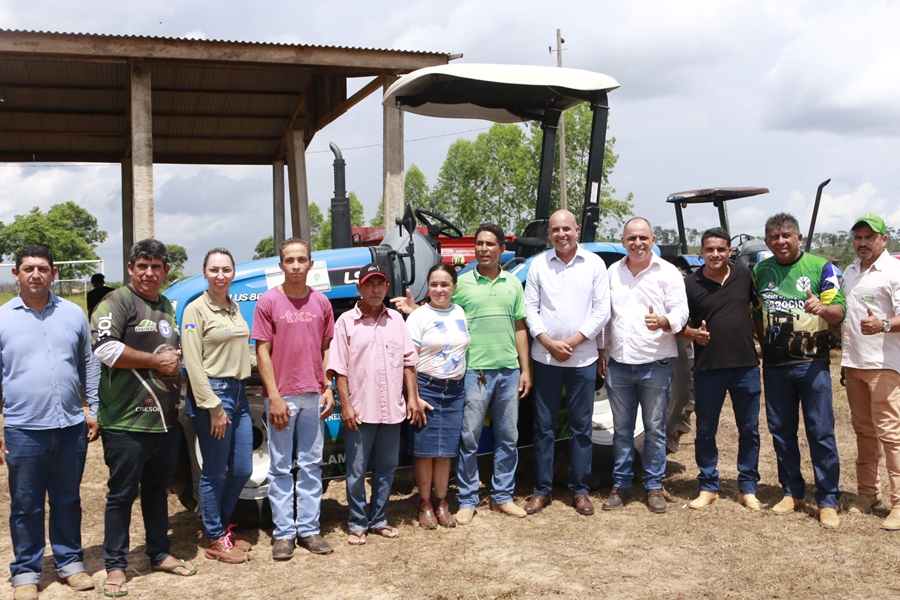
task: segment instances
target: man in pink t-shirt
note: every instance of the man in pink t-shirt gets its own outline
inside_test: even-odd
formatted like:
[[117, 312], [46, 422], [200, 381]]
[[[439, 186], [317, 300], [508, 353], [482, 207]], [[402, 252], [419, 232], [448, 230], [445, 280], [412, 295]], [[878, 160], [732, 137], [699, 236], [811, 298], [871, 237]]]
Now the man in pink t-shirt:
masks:
[[[353, 309], [341, 315], [335, 326], [334, 344], [328, 363], [328, 375], [336, 374], [338, 395], [340, 399], [347, 469], [346, 486], [349, 511], [349, 544], [363, 545], [369, 531], [387, 538], [397, 538], [400, 530], [389, 525], [385, 515], [395, 470], [398, 462], [401, 424], [408, 416], [412, 424], [425, 424], [424, 406], [418, 395], [416, 372], [418, 355], [401, 315], [382, 304], [390, 286], [387, 276], [379, 266], [373, 263], [361, 269], [358, 289], [361, 299]], [[366, 509], [365, 474], [372, 457], [371, 501]], [[402, 395], [404, 384], [408, 395], [405, 403]]]
[[[319, 533], [319, 516], [323, 488], [321, 466], [324, 444], [324, 419], [331, 414], [334, 405], [333, 386], [325, 384], [324, 366], [334, 331], [334, 317], [330, 302], [323, 294], [306, 286], [306, 276], [313, 264], [308, 243], [300, 238], [290, 238], [281, 245], [279, 266], [285, 275], [284, 283], [266, 292], [259, 298], [255, 311], [252, 336], [256, 342], [258, 367], [264, 385], [265, 407], [271, 425], [268, 438], [270, 458], [268, 497], [271, 505], [274, 524], [273, 560], [289, 560], [293, 554], [295, 541], [315, 554], [328, 554], [334, 549]], [[294, 462], [298, 467], [295, 482], [290, 471]]]

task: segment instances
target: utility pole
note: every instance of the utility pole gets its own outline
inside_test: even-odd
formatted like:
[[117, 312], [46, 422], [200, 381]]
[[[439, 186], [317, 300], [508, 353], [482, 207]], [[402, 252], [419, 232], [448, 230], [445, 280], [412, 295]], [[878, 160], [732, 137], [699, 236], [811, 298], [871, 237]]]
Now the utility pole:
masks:
[[[567, 211], [567, 186], [566, 163], [565, 124], [565, 116], [564, 112], [561, 116], [558, 127], [559, 153], [560, 202], [560, 208]], [[556, 42], [557, 66], [562, 68], [562, 45], [565, 41], [561, 35], [561, 29], [556, 29]]]

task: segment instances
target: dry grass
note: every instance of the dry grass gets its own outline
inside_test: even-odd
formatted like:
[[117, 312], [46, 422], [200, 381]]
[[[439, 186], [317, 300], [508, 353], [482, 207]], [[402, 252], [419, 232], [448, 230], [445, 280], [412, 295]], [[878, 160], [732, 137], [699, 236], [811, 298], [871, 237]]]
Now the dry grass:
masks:
[[[129, 598], [190, 598], [199, 597], [256, 598], [537, 598], [818, 598], [827, 594], [846, 599], [900, 597], [900, 533], [883, 532], [877, 527], [887, 511], [853, 517], [843, 512], [855, 497], [855, 445], [843, 389], [834, 382], [838, 440], [842, 461], [842, 523], [838, 531], [826, 531], [817, 524], [814, 508], [778, 518], [768, 512], [752, 515], [736, 503], [736, 430], [730, 408], [725, 411], [720, 428], [722, 499], [706, 511], [690, 511], [685, 505], [697, 492], [692, 436], [684, 436], [681, 451], [671, 456], [665, 486], [670, 503], [667, 515], [650, 514], [642, 500], [635, 500], [619, 511], [581, 518], [569, 505], [570, 493], [557, 487], [555, 502], [538, 516], [515, 520], [482, 510], [470, 526], [428, 532], [415, 525], [416, 503], [411, 472], [398, 473], [389, 517], [402, 531], [397, 541], [370, 537], [366, 547], [351, 547], [346, 544], [344, 485], [334, 481], [323, 500], [323, 533], [336, 548], [333, 555], [320, 557], [299, 550], [289, 563], [271, 561], [269, 532], [250, 532], [247, 537], [256, 544], [253, 561], [244, 565], [224, 565], [205, 560], [197, 545], [200, 538], [198, 519], [169, 497], [174, 554], [195, 560], [201, 571], [190, 580], [149, 571], [137, 505], [133, 524]], [[83, 488], [85, 553], [88, 570], [99, 584], [103, 578], [100, 550], [106, 473], [98, 443], [91, 446]], [[761, 483], [758, 496], [770, 505], [781, 498], [770, 436], [762, 423]], [[54, 581], [50, 557], [45, 558], [41, 598], [73, 598], [77, 595]], [[529, 493], [531, 482], [524, 460], [518, 478], [519, 502]], [[5, 524], [9, 509], [6, 477], [0, 484], [0, 519]], [[0, 537], [0, 562], [12, 559], [5, 525]], [[804, 442], [807, 500], [813, 502], [812, 475]], [[598, 500], [610, 491], [606, 487], [593, 495]]]

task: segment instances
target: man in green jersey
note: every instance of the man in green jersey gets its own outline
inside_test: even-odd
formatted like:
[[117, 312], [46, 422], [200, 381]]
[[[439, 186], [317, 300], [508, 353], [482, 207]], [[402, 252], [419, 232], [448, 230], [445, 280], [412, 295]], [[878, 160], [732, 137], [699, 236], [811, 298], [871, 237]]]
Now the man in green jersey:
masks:
[[180, 398], [180, 343], [173, 305], [158, 292], [169, 271], [167, 248], [156, 239], [145, 239], [133, 245], [128, 266], [130, 283], [110, 293], [97, 305], [91, 320], [93, 350], [103, 366], [99, 394], [99, 421], [105, 461], [110, 471], [105, 518], [105, 530], [102, 554], [107, 572], [104, 590], [106, 596], [125, 596], [125, 587], [130, 524], [133, 502], [140, 493], [146, 540], [146, 550], [152, 569], [182, 576], [194, 575], [196, 568], [169, 555], [167, 488], [177, 460], [180, 437], [176, 408]]
[[816, 484], [815, 494], [821, 524], [828, 529], [838, 527], [837, 503], [840, 495], [839, 485], [840, 467], [834, 432], [834, 419], [829, 361], [829, 326], [842, 322], [846, 306], [835, 268], [823, 258], [802, 252], [799, 247], [802, 238], [797, 220], [790, 214], [778, 213], [767, 220], [765, 227], [766, 243], [773, 256], [758, 263], [753, 272], [760, 303], [753, 313], [757, 335], [763, 350], [763, 371], [767, 419], [777, 458], [778, 476], [786, 496], [771, 509], [774, 514], [789, 514], [805, 504], [805, 484], [801, 471], [801, 459], [798, 441], [799, 414], [802, 409]]

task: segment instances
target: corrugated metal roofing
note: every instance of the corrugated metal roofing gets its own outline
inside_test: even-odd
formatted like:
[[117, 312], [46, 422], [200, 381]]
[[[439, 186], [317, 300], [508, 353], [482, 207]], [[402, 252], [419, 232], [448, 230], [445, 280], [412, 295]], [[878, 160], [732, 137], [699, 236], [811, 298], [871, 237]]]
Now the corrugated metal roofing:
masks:
[[[130, 58], [141, 59], [150, 67], [154, 162], [268, 164], [283, 157], [285, 135], [297, 125], [305, 130], [308, 144], [314, 134], [346, 109], [348, 77], [376, 77], [409, 72], [417, 63], [442, 64], [451, 58], [446, 54], [346, 47], [138, 36], [0, 30], [0, 161], [83, 162], [120, 162], [129, 150], [129, 101]], [[283, 49], [315, 50], [314, 54], [285, 53]]]

